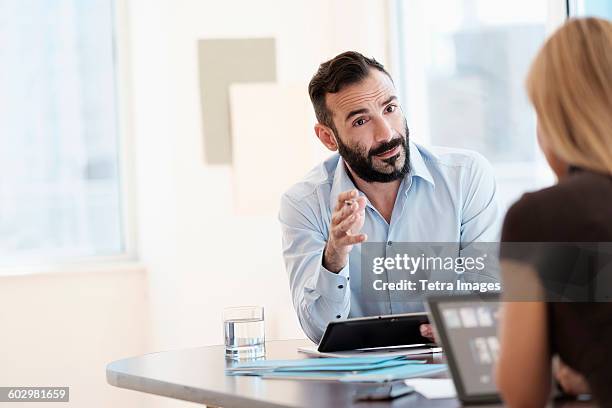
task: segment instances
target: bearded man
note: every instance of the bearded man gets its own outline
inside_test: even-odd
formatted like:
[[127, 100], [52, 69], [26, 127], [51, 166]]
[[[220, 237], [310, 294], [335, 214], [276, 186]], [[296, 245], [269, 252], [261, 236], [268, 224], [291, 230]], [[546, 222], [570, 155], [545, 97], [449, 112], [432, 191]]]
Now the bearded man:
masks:
[[[411, 301], [409, 293], [389, 293], [388, 300], [371, 302], [364, 298], [361, 288], [375, 277], [361, 271], [360, 247], [364, 241], [381, 242], [391, 252], [395, 242], [456, 242], [460, 251], [474, 241], [499, 241], [499, 209], [495, 197], [496, 186], [491, 167], [481, 155], [465, 150], [446, 148], [427, 148], [410, 141], [407, 121], [401, 108], [392, 78], [382, 65], [375, 60], [351, 51], [339, 55], [321, 65], [309, 84], [309, 93], [318, 121], [314, 129], [317, 137], [326, 148], [336, 153], [307, 174], [305, 178], [290, 188], [282, 197], [279, 216], [283, 238], [283, 253], [295, 309], [302, 328], [311, 340], [318, 343], [329, 321], [348, 318], [424, 311], [423, 301]], [[422, 325], [421, 334], [433, 338], [430, 325]]]

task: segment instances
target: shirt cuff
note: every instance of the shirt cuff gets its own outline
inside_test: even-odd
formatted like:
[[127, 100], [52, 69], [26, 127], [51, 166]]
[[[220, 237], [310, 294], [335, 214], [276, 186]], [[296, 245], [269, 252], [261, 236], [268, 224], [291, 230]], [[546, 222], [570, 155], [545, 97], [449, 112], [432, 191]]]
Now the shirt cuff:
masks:
[[315, 289], [320, 295], [334, 302], [341, 302], [344, 300], [348, 290], [349, 280], [349, 268], [348, 264], [337, 273], [331, 272], [321, 265], [316, 278]]

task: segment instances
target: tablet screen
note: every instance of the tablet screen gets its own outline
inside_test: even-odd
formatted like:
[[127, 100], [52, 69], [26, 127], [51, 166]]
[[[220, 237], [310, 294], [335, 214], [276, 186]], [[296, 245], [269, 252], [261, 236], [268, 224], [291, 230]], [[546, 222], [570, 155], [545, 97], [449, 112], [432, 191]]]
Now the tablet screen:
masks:
[[486, 395], [497, 394], [497, 388], [494, 382], [494, 365], [498, 358], [499, 352], [499, 343], [497, 335], [499, 316], [499, 302], [495, 301], [469, 300], [460, 300], [449, 298], [435, 302], [436, 313], [435, 322], [437, 330], [441, 338], [450, 365], [454, 376], [458, 375], [455, 381], [460, 380], [466, 395]]

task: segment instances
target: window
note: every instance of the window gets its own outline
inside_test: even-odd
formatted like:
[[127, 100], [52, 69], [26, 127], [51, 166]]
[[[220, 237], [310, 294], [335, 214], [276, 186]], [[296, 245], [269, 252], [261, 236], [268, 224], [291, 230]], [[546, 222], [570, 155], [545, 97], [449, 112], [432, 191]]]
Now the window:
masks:
[[526, 96], [524, 81], [531, 62], [545, 38], [554, 26], [562, 22], [565, 16], [565, 1], [524, 0], [506, 1], [471, 0], [398, 0], [395, 5], [397, 47], [396, 70], [399, 75], [399, 87], [411, 134], [415, 140], [429, 144], [473, 149], [483, 154], [494, 166], [498, 183], [500, 202], [505, 209], [524, 192], [549, 184], [554, 180], [537, 146], [535, 115]]
[[122, 254], [125, 250], [120, 183], [119, 146], [114, 38], [114, 13], [112, 0], [52, 0], [0, 0], [0, 135], [2, 146], [0, 150], [0, 265], [9, 265], [34, 262], [43, 262]]
[[610, 19], [612, 19], [612, 2], [609, 0], [569, 0], [568, 3], [570, 16], [595, 16]]

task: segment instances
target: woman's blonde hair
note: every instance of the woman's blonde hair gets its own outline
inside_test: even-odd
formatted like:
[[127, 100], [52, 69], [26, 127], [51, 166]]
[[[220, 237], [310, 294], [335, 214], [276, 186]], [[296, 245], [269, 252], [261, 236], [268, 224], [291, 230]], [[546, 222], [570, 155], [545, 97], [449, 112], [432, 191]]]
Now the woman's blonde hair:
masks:
[[566, 163], [602, 173], [612, 174], [612, 22], [598, 18], [580, 18], [569, 20], [548, 39], [532, 63], [527, 79], [527, 91], [530, 99], [535, 108], [541, 130], [552, 151]]

